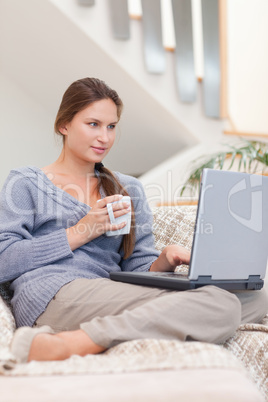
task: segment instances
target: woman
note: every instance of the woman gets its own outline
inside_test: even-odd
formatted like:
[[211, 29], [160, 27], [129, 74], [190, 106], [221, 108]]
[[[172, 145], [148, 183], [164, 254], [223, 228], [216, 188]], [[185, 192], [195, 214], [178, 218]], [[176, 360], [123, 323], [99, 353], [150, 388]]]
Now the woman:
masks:
[[[117, 93], [99, 79], [86, 78], [74, 82], [64, 94], [55, 122], [55, 132], [63, 137], [63, 148], [59, 157], [54, 163], [41, 169], [34, 167], [25, 167], [11, 171], [1, 193], [0, 202], [0, 282], [12, 281], [11, 288], [14, 292], [12, 304], [17, 326], [21, 328], [16, 331], [11, 349], [19, 361], [44, 360], [63, 360], [74, 354], [100, 353], [110, 347], [124, 341], [140, 338], [157, 338], [222, 342], [232, 335], [241, 322], [260, 320], [266, 313], [264, 292], [235, 295], [215, 287], [208, 286], [192, 291], [178, 292], [113, 282], [109, 278], [109, 272], [121, 270], [132, 271], [172, 271], [180, 263], [189, 263], [189, 252], [178, 245], [167, 246], [160, 255], [155, 249], [152, 231], [152, 218], [141, 183], [132, 177], [108, 171], [101, 163], [112, 147], [116, 136], [116, 126], [120, 118], [123, 105]], [[119, 202], [123, 194], [131, 197], [133, 210], [130, 234], [109, 237], [104, 233], [122, 229], [126, 222], [117, 225], [110, 222], [107, 205], [112, 203], [115, 218], [129, 214], [131, 204]]]

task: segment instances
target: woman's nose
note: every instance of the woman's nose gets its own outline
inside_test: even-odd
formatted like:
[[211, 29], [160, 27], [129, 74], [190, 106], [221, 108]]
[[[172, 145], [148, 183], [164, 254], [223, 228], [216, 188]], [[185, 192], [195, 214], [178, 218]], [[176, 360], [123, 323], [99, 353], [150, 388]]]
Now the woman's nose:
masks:
[[102, 128], [99, 136], [99, 140], [102, 142], [106, 142], [104, 143], [108, 142], [109, 139], [108, 134], [107, 128]]

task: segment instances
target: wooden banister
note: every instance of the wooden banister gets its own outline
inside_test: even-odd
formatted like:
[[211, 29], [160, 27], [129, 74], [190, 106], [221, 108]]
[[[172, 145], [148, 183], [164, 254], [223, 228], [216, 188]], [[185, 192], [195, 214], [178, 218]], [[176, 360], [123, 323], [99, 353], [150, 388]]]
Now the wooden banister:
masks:
[[257, 137], [268, 138], [268, 133], [264, 133], [250, 132], [242, 132], [234, 130], [226, 130], [222, 132], [226, 135], [238, 136], [245, 137]]

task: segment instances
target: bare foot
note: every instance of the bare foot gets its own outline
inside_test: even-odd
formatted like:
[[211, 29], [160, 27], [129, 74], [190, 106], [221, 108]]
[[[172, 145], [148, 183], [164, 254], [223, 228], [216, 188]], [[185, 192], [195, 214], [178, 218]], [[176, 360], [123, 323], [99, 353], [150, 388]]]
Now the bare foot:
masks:
[[107, 349], [99, 345], [95, 344], [83, 330], [77, 330], [75, 331], [71, 331], [61, 332], [57, 334], [50, 334], [42, 333], [35, 336], [32, 342], [28, 358], [28, 362], [33, 360], [40, 361], [47, 361], [64, 360], [75, 354], [82, 356], [89, 354], [97, 354], [102, 352]]

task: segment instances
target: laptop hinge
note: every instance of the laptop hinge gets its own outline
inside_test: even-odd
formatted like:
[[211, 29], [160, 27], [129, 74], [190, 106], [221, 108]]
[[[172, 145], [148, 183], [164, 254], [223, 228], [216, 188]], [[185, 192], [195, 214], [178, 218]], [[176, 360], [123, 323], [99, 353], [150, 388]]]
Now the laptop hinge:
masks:
[[205, 276], [205, 275], [203, 276], [198, 276], [197, 282], [200, 283], [210, 283], [212, 279], [212, 276], [210, 275]]
[[251, 282], [257, 282], [261, 280], [260, 275], [249, 275], [248, 281]]
[[263, 287], [264, 283], [265, 282], [261, 279], [260, 275], [250, 275], [248, 279], [247, 288], [249, 290], [259, 290]]

